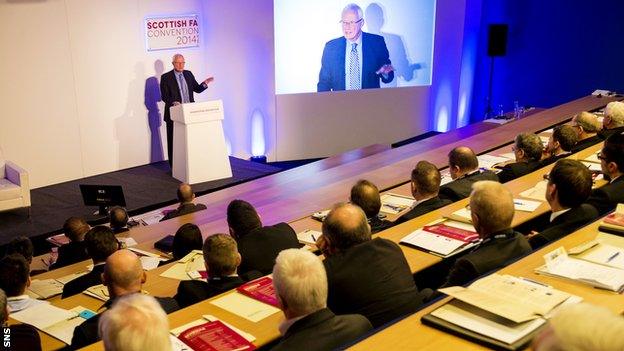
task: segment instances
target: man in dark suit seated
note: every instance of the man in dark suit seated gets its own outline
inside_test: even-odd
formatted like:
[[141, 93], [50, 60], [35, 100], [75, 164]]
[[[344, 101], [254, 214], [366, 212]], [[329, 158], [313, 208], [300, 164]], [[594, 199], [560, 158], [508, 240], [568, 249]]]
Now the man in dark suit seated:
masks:
[[365, 316], [375, 328], [407, 314], [414, 313], [422, 303], [408, 263], [399, 246], [390, 240], [379, 238], [371, 239], [370, 227], [367, 222], [365, 214], [359, 207], [352, 204], [341, 203], [334, 206], [321, 225], [323, 234], [317, 241], [317, 245], [326, 258], [323, 262], [326, 270], [328, 282], [328, 307], [336, 314], [356, 313]]
[[449, 169], [451, 177], [453, 181], [441, 187], [439, 193], [440, 199], [447, 199], [453, 202], [466, 198], [470, 195], [473, 183], [483, 180], [499, 181], [497, 175], [490, 171], [483, 171], [479, 169], [478, 159], [473, 151], [467, 147], [456, 147], [448, 153], [449, 163]]
[[608, 103], [604, 111], [603, 128], [598, 134], [602, 139], [606, 139], [610, 136], [614, 134], [618, 134], [624, 132], [624, 102], [618, 101]]
[[58, 252], [58, 257], [55, 262], [50, 267], [50, 269], [54, 269], [62, 267], [85, 260], [89, 258], [83, 241], [86, 233], [91, 229], [87, 222], [83, 218], [75, 217], [71, 217], [65, 221], [63, 227], [63, 231], [65, 235], [70, 241], [70, 242], [59, 247]]
[[162, 221], [174, 218], [180, 216], [198, 211], [205, 210], [207, 207], [203, 204], [194, 204], [193, 201], [195, 198], [195, 194], [194, 194], [190, 185], [183, 182], [179, 187], [177, 191], [177, 197], [180, 203], [178, 208], [167, 213], [161, 220]]
[[252, 271], [258, 271], [265, 275], [271, 273], [276, 258], [280, 251], [290, 248], [298, 248], [302, 246], [298, 241], [296, 234], [292, 228], [286, 223], [281, 223], [271, 226], [263, 226], [260, 218], [254, 207], [248, 202], [241, 200], [234, 200], [228, 205], [227, 212], [227, 220], [230, 234], [236, 241], [238, 245], [238, 250], [242, 257], [242, 261], [238, 270], [242, 274]]
[[504, 183], [512, 180], [532, 172], [540, 167], [540, 162], [543, 150], [543, 145], [540, 137], [535, 134], [526, 133], [522, 133], [516, 136], [514, 143], [512, 147], [515, 157], [515, 162], [505, 164], [502, 168], [501, 172], [497, 174], [500, 182]]
[[366, 180], [360, 180], [351, 188], [350, 197], [350, 202], [360, 207], [364, 212], [370, 225], [372, 234], [373, 234], [391, 227], [393, 223], [387, 220], [382, 219], [378, 216], [380, 215], [381, 203], [379, 191], [377, 187], [372, 183]]
[[540, 233], [533, 235], [530, 239], [531, 247], [537, 248], [561, 238], [582, 226], [598, 218], [598, 213], [594, 207], [584, 203], [590, 195], [592, 184], [592, 176], [588, 168], [579, 161], [568, 159], [561, 159], [555, 164], [550, 173], [545, 195], [551, 209], [549, 216], [549, 223], [541, 229]]
[[10, 332], [5, 330], [3, 334], [9, 336], [10, 340], [10, 346], [4, 343], [4, 347], [10, 349], [18, 350], [41, 351], [41, 343], [39, 334], [36, 328], [28, 324], [13, 324], [7, 327], [7, 323], [9, 316], [9, 312], [7, 302], [7, 297], [4, 291], [0, 288], [0, 324]]
[[549, 138], [549, 141], [545, 149], [543, 157], [540, 166], [541, 167], [554, 163], [558, 160], [566, 157], [570, 155], [572, 149], [578, 140], [578, 136], [574, 127], [567, 125], [561, 125], [553, 128], [553, 132]]
[[283, 250], [278, 256], [273, 271], [273, 283], [278, 300], [285, 317], [279, 328], [282, 338], [272, 351], [301, 349], [318, 350], [334, 350], [360, 337], [372, 329], [372, 325], [364, 316], [355, 314], [336, 316], [327, 306], [327, 299], [328, 289], [326, 272], [320, 259], [309, 251], [293, 249]]
[[605, 178], [610, 183], [598, 189], [593, 190], [587, 202], [596, 208], [601, 215], [603, 215], [610, 211], [614, 210], [618, 203], [624, 203], [624, 132], [611, 135], [605, 142], [603, 147], [598, 156], [601, 162], [601, 167]]
[[113, 230], [114, 234], [118, 234], [129, 231], [127, 224], [129, 219], [127, 211], [123, 207], [115, 206], [110, 210], [109, 217], [110, 228]]
[[[117, 251], [108, 257], [102, 277], [103, 284], [107, 287], [110, 299], [101, 307], [107, 309], [113, 305], [117, 298], [131, 294], [141, 293], [142, 287], [146, 280], [146, 275], [141, 265], [139, 258], [132, 252], [126, 249]], [[96, 342], [100, 340], [98, 333], [98, 325], [102, 312], [87, 320], [75, 328], [70, 347], [72, 349], [78, 349]], [[155, 297], [162, 308], [166, 313], [171, 313], [179, 309], [179, 307], [173, 298], [169, 298]]]
[[66, 283], [63, 288], [62, 299], [82, 292], [92, 286], [98, 285], [102, 283], [101, 279], [101, 275], [104, 270], [104, 266], [107, 258], [119, 248], [119, 244], [111, 229], [105, 226], [96, 226], [87, 233], [84, 240], [87, 252], [93, 262], [93, 269], [88, 273]]
[[572, 154], [603, 141], [597, 134], [600, 129], [600, 124], [597, 118], [594, 114], [584, 111], [574, 116], [571, 122], [571, 126], [576, 129], [579, 140], [572, 149]]
[[511, 261], [531, 252], [531, 248], [525, 237], [520, 233], [516, 232], [510, 227], [514, 214], [514, 206], [512, 194], [507, 188], [498, 182], [490, 181], [482, 181], [474, 184], [470, 199], [470, 205], [472, 222], [482, 241], [475, 249], [457, 260], [448, 275], [443, 287], [463, 285], [492, 270], [503, 267]]
[[402, 223], [452, 203], [447, 199], [442, 199], [438, 196], [441, 180], [441, 176], [439, 171], [436, 166], [429, 162], [425, 161], [419, 161], [416, 166], [412, 171], [411, 176], [411, 191], [413, 196], [417, 201], [410, 210], [395, 221], [395, 224]]
[[[182, 309], [183, 308], [240, 286], [246, 282], [237, 273], [237, 269], [241, 261], [241, 256], [238, 251], [236, 242], [233, 238], [226, 234], [215, 234], [208, 237], [205, 241], [202, 248], [207, 275], [208, 275], [207, 282], [201, 280], [181, 281], [178, 287], [177, 293], [174, 297]], [[254, 277], [259, 277], [262, 275], [258, 273]]]

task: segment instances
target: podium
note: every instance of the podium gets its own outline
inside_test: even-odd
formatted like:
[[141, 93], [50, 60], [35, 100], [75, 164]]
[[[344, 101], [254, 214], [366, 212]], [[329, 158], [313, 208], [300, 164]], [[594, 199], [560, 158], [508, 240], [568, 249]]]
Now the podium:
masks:
[[221, 100], [205, 102], [188, 103], [170, 107], [171, 120], [174, 121], [173, 164], [172, 176], [180, 181], [191, 184], [232, 177], [232, 173], [227, 150], [222, 125], [223, 115], [223, 104]]

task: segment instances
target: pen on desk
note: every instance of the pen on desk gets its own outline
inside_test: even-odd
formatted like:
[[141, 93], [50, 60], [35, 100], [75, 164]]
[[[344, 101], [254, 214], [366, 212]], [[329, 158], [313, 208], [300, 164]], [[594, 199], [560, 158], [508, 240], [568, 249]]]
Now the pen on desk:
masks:
[[620, 253], [620, 251], [617, 252], [608, 258], [606, 262], [608, 263], [610, 262], [617, 257]]
[[315, 234], [311, 234], [312, 239], [316, 242], [317, 240], [314, 235]]

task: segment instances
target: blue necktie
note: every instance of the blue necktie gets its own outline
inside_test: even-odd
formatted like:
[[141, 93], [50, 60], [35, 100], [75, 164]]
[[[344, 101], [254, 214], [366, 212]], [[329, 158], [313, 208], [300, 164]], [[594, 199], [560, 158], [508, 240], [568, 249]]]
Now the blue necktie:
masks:
[[357, 43], [353, 43], [352, 48], [350, 52], [349, 77], [349, 86], [350, 90], [357, 90], [361, 89], [360, 74], [360, 70], [359, 59], [357, 49]]
[[183, 74], [182, 74], [178, 76], [179, 78], [180, 91], [181, 93], [182, 103], [188, 103], [190, 102], [188, 93], [187, 89], [187, 85], [184, 79]]

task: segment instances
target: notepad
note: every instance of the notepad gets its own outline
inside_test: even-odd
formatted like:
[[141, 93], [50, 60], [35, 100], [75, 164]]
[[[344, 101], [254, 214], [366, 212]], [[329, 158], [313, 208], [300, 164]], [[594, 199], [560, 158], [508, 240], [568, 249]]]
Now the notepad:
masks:
[[298, 241], [302, 243], [307, 244], [315, 245], [317, 240], [322, 234], [321, 232], [308, 229], [296, 234], [297, 235]]
[[63, 289], [63, 284], [55, 279], [47, 279], [41, 280], [37, 279], [33, 279], [29, 287], [28, 286], [28, 291], [32, 293], [39, 299], [45, 299], [61, 294]]
[[86, 320], [78, 315], [80, 312], [86, 309], [80, 305], [71, 310], [67, 310], [45, 303], [11, 314], [11, 318], [24, 323], [32, 325], [38, 329], [51, 335], [67, 344], [71, 344], [74, 328]]
[[514, 209], [518, 211], [531, 212], [533, 212], [543, 203], [538, 201], [534, 201], [523, 199], [515, 198], [513, 199], [514, 203]]
[[205, 270], [205, 265], [203, 257], [203, 252], [200, 250], [193, 250], [188, 254], [181, 259], [164, 272], [160, 274], [160, 276], [174, 279], [179, 280], [192, 280], [188, 273], [192, 272]]
[[397, 214], [409, 208], [414, 204], [416, 200], [409, 196], [398, 195], [398, 194], [387, 193], [380, 197], [381, 203], [381, 207], [380, 211], [385, 213], [392, 214]]
[[548, 181], [547, 180], [543, 180], [543, 181], [538, 182], [535, 186], [520, 193], [520, 196], [526, 198], [537, 200], [542, 202], [546, 201], [545, 194], [546, 189]]
[[225, 310], [235, 314], [252, 322], [257, 322], [274, 314], [281, 311], [280, 309], [243, 295], [237, 292], [232, 292], [221, 297], [210, 301], [210, 303]]

